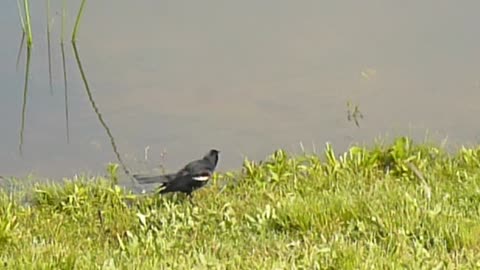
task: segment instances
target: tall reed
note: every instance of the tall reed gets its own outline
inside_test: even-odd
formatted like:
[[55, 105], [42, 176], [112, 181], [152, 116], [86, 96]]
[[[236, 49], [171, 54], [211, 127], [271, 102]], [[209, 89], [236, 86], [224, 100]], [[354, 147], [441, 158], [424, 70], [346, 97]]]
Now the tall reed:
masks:
[[26, 21], [25, 19], [25, 25], [27, 37], [27, 43], [28, 47], [32, 47], [33, 43], [33, 36], [32, 32], [30, 15], [29, 4], [29, 0], [23, 0], [24, 4], [24, 9]]
[[86, 1], [87, 0], [82, 0], [79, 10], [78, 14], [77, 15], [75, 24], [74, 29], [72, 35], [71, 41], [74, 42], [76, 42], [76, 38], [78, 30], [78, 29], [84, 9]]

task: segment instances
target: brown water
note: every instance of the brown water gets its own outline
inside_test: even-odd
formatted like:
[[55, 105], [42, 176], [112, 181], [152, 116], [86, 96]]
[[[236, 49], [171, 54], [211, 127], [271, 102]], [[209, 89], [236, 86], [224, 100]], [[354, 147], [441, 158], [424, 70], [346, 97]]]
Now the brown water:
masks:
[[[450, 145], [473, 144], [478, 141], [480, 129], [476, 116], [480, 113], [480, 2], [476, 1], [290, 1], [142, 1], [88, 1], [79, 34], [78, 51], [90, 87], [92, 99], [117, 146], [118, 153], [131, 171], [151, 169], [161, 163], [169, 170], [176, 170], [187, 161], [202, 156], [210, 147], [222, 150], [219, 170], [239, 168], [244, 156], [261, 160], [279, 147], [299, 153], [301, 141], [307, 150], [322, 149], [326, 141], [331, 141], [336, 149], [342, 150], [352, 143], [372, 143], [376, 137], [407, 135], [423, 140], [427, 132], [439, 140], [447, 137]], [[70, 43], [66, 43], [70, 140], [67, 144], [63, 79], [59, 40], [60, 16], [55, 14], [52, 33], [53, 96], [49, 90], [44, 1], [32, 1], [34, 44], [31, 61], [22, 154], [19, 149], [25, 66], [25, 50], [16, 71], [16, 57], [21, 36], [21, 30], [15, 1], [1, 1], [0, 6], [0, 31], [2, 38], [0, 53], [0, 125], [0, 175], [24, 176], [29, 173], [56, 178], [87, 172], [94, 174], [103, 173], [107, 162], [118, 162], [107, 131], [94, 110], [86, 92]], [[348, 101], [358, 106], [364, 117], [357, 126], [347, 119]], [[69, 38], [78, 6], [69, 6], [68, 22]], [[144, 150], [149, 147], [148, 163], [144, 161]], [[61, 11], [55, 4], [51, 10]]]

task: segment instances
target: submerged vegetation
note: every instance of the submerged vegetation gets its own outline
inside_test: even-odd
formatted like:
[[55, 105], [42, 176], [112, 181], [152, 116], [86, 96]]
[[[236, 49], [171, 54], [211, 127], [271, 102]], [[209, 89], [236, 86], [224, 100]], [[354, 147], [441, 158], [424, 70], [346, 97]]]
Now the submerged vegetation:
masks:
[[463, 148], [454, 154], [449, 154], [440, 147], [424, 144], [415, 145], [408, 138], [400, 138], [389, 145], [378, 144], [370, 149], [353, 147], [339, 157], [328, 144], [323, 155], [307, 154], [292, 156], [280, 150], [262, 162], [245, 161], [241, 171], [217, 174], [210, 186], [197, 192], [192, 203], [181, 195], [163, 196], [149, 196], [137, 195], [112, 183], [117, 176], [112, 164], [107, 177], [93, 179], [81, 178], [68, 181], [64, 185], [48, 184], [37, 184], [32, 191], [25, 190], [21, 193], [9, 194], [4, 191], [0, 196], [0, 264], [11, 269], [45, 268], [66, 269], [205, 269], [209, 268], [234, 269], [443, 269], [472, 269], [480, 266], [480, 148]]

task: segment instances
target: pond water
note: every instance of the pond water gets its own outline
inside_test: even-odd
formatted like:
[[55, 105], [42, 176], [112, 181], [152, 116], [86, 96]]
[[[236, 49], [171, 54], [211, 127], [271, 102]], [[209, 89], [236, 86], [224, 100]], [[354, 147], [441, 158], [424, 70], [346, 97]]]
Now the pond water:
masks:
[[[51, 57], [52, 61], [52, 90], [49, 85], [45, 1], [32, 1], [31, 8], [34, 44], [31, 54], [26, 102], [24, 107], [26, 51], [23, 46], [18, 67], [16, 63], [22, 31], [15, 1], [1, 1], [0, 6], [0, 31], [2, 38], [0, 53], [0, 125], [0, 175], [22, 177], [28, 174], [57, 179], [78, 173], [103, 174], [107, 162], [119, 162], [111, 142], [129, 171], [147, 171], [161, 164], [169, 171], [175, 170], [190, 160], [200, 157], [212, 147], [221, 150], [220, 171], [239, 168], [244, 157], [261, 160], [278, 148], [300, 153], [300, 141], [307, 151], [321, 151], [328, 140], [339, 152], [356, 143], [372, 144], [375, 139], [406, 135], [422, 140], [428, 134], [437, 142], [447, 137], [449, 146], [478, 143], [480, 128], [477, 120], [480, 110], [480, 1], [474, 1], [308, 1], [269, 0], [265, 1], [144, 1], [106, 0], [87, 2], [79, 31], [77, 50], [89, 87], [87, 92], [71, 43], [65, 43], [68, 108], [68, 141], [64, 82], [60, 44], [60, 0], [52, 3]], [[69, 40], [80, 1], [74, 5], [69, 1], [66, 30]], [[364, 118], [357, 117], [358, 125], [349, 115], [356, 105]], [[22, 131], [22, 107], [25, 111]]]

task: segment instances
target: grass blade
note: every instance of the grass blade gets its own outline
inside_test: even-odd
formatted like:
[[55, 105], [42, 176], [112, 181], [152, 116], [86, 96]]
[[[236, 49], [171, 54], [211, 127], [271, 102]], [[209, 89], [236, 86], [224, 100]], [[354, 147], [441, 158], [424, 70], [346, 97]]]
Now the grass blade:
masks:
[[78, 30], [78, 29], [84, 9], [86, 1], [87, 0], [82, 0], [79, 10], [79, 11], [77, 15], [75, 24], [74, 29], [72, 34], [72, 38], [71, 41], [74, 42], [76, 41], [76, 37]]

